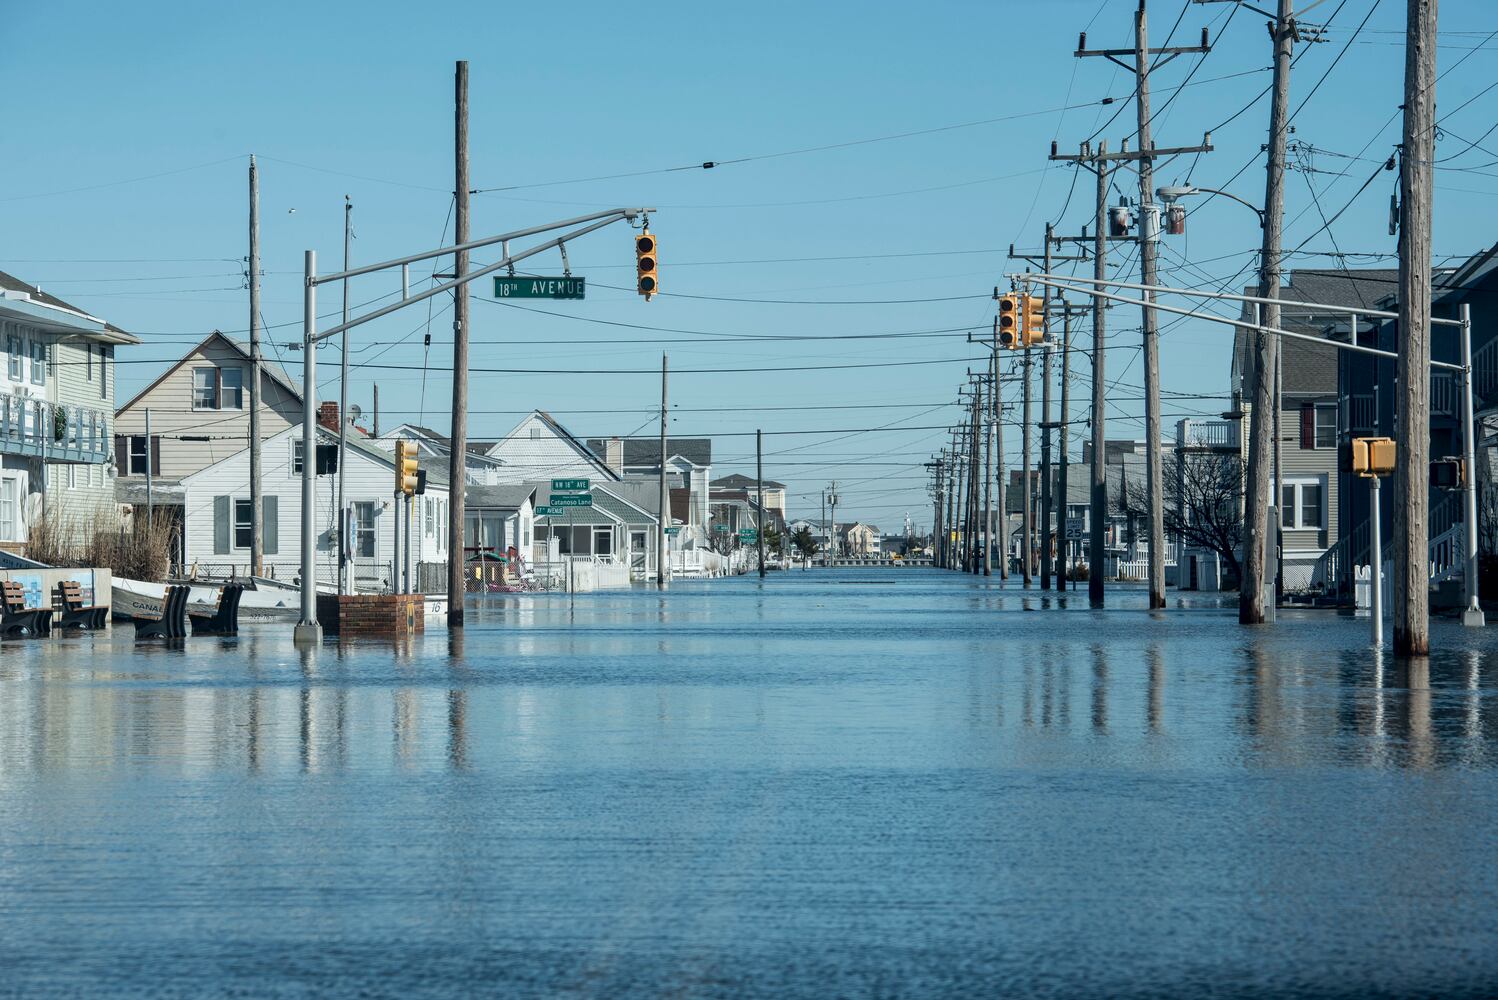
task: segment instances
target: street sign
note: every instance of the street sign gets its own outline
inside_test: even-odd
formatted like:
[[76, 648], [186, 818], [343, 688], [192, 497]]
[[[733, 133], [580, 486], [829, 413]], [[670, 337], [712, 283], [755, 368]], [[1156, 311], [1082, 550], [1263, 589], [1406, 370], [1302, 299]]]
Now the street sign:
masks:
[[1084, 535], [1084, 519], [1080, 517], [1067, 517], [1066, 522], [1065, 539], [1068, 541], [1078, 541], [1083, 539]]
[[715, 524], [712, 529], [716, 532], [725, 534], [730, 532], [730, 527], [726, 524]]
[[550, 507], [554, 512], [556, 508], [572, 507], [593, 507], [593, 495], [589, 493], [583, 494], [551, 494], [549, 502]]
[[579, 491], [587, 491], [590, 486], [590, 480], [585, 478], [553, 478], [551, 482], [551, 489], [558, 492]]
[[664, 529], [665, 534], [669, 536], [680, 534], [680, 526], [671, 526]]
[[741, 528], [738, 533], [741, 541], [747, 543], [753, 543], [757, 542], [758, 534], [757, 529], [751, 528]]
[[537, 506], [534, 511], [535, 516], [549, 516], [553, 514], [553, 510], [548, 506], [543, 505], [541, 506]]
[[569, 299], [585, 299], [585, 278], [579, 277], [494, 277], [494, 297], [500, 299], [510, 298]]

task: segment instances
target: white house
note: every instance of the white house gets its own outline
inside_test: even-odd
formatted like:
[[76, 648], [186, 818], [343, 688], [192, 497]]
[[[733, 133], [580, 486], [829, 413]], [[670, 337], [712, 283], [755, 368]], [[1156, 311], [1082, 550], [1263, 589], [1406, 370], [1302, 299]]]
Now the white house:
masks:
[[516, 484], [559, 478], [583, 478], [591, 480], [618, 481], [623, 477], [604, 463], [602, 459], [545, 411], [535, 410], [507, 434], [488, 449], [488, 456], [499, 461], [497, 483]]
[[[246, 448], [182, 479], [186, 571], [212, 576], [245, 575], [249, 572], [250, 521], [249, 456]], [[355, 591], [376, 592], [389, 588], [393, 575], [395, 509], [393, 456], [375, 445], [350, 436], [347, 442], [345, 477], [351, 516], [350, 542]], [[286, 581], [300, 576], [300, 559], [298, 545], [301, 509], [302, 428], [296, 424], [265, 440], [262, 447], [262, 485], [266, 574]], [[447, 554], [447, 483], [445, 467], [427, 469], [427, 493], [411, 500], [411, 560], [413, 577], [420, 563], [445, 561]], [[315, 479], [316, 572], [319, 583], [337, 583], [337, 474], [327, 474]], [[337, 434], [319, 425], [319, 446], [337, 444]]]
[[117, 519], [111, 443], [115, 392], [115, 348], [140, 343], [137, 338], [33, 286], [0, 271], [0, 547], [20, 552], [28, 537], [28, 528], [44, 515], [58, 518], [58, 526], [78, 540], [98, 517]]
[[[404, 440], [415, 444], [424, 467], [431, 468], [437, 465], [447, 468], [450, 463], [450, 437], [425, 426], [409, 423], [403, 423], [371, 440], [372, 443], [393, 454], [397, 440]], [[496, 441], [470, 440], [467, 444], [467, 454], [465, 460], [465, 483], [472, 485], [497, 485], [510, 480], [502, 479], [499, 472], [504, 462], [487, 454]]]

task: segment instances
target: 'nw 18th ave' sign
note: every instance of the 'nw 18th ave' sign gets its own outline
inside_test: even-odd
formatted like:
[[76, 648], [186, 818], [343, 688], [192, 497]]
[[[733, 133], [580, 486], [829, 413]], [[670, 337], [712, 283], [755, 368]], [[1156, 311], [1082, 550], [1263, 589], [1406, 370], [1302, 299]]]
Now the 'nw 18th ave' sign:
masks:
[[585, 278], [579, 277], [494, 277], [494, 294], [495, 298], [573, 299], [580, 300], [585, 298]]

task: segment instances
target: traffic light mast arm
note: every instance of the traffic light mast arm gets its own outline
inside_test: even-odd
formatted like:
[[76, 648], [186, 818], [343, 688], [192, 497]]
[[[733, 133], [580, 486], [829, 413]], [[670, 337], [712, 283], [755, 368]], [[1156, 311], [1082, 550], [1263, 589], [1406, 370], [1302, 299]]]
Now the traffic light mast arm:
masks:
[[349, 321], [304, 337], [306, 341], [317, 343], [344, 331], [390, 314], [404, 307], [454, 290], [517, 262], [547, 251], [619, 221], [630, 221], [651, 211], [646, 208], [621, 208], [505, 234], [328, 275], [308, 274], [304, 280], [308, 287], [314, 288], [319, 285], [381, 270], [408, 265], [412, 262], [448, 255], [471, 248], [491, 245], [576, 225], [581, 227], [530, 248], [503, 255], [499, 260], [446, 283], [412, 295]]

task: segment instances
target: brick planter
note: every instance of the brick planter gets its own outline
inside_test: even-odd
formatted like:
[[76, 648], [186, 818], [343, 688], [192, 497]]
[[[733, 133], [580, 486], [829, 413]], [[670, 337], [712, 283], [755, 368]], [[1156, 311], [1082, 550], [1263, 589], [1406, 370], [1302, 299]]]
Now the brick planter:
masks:
[[405, 638], [424, 630], [424, 595], [335, 595], [319, 594], [318, 599], [318, 617], [326, 633], [344, 638]]

